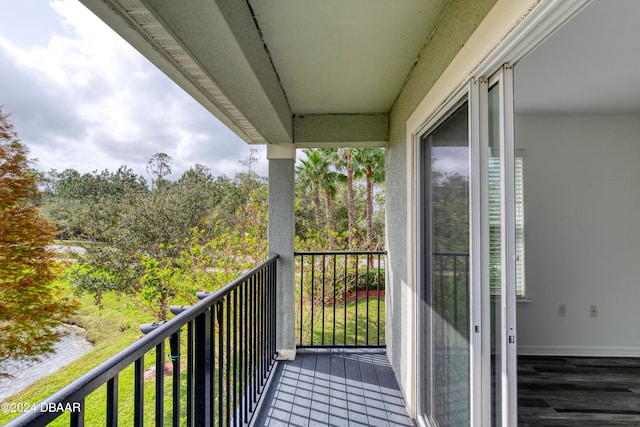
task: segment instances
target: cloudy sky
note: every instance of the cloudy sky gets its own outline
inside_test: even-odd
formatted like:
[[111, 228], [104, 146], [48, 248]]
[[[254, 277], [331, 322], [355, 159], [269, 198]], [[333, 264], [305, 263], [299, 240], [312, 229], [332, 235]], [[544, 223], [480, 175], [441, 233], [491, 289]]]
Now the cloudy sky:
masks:
[[[148, 160], [157, 152], [168, 153], [173, 159], [173, 178], [179, 177], [184, 170], [197, 163], [207, 166], [217, 175], [225, 174], [230, 176], [243, 169], [239, 162], [249, 157], [249, 147], [90, 12], [77, 0], [3, 0], [0, 16], [0, 106], [8, 113], [21, 140], [29, 147], [31, 156], [37, 159], [36, 168], [42, 171], [72, 168], [81, 172], [108, 169], [113, 171], [124, 164], [139, 174], [147, 176], [145, 169]], [[266, 176], [267, 164], [264, 147], [257, 147], [259, 160], [257, 172]]]

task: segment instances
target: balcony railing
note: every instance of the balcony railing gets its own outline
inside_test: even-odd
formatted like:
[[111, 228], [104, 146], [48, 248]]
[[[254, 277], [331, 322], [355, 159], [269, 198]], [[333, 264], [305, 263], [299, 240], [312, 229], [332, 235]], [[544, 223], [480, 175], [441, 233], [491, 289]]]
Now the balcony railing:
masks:
[[386, 251], [358, 251], [356, 252], [296, 252], [296, 338], [298, 347], [385, 347], [384, 326], [384, 298]]
[[[70, 426], [81, 426], [85, 425], [85, 397], [106, 384], [106, 426], [126, 425], [141, 426], [145, 423], [145, 354], [155, 358], [155, 408], [146, 420], [147, 425], [164, 426], [165, 402], [172, 401], [171, 425], [178, 426], [183, 422], [188, 426], [218, 426], [243, 425], [250, 420], [275, 362], [275, 321], [276, 255], [256, 268], [214, 293], [201, 295], [203, 299], [194, 306], [186, 308], [174, 308], [179, 314], [170, 321], [155, 326], [145, 337], [35, 406], [33, 410], [9, 422], [6, 426], [46, 426], [64, 412], [58, 409], [70, 410]], [[133, 365], [134, 381], [132, 395], [121, 396], [118, 379], [120, 373]], [[170, 346], [169, 358], [173, 368], [170, 398], [165, 395], [165, 383], [166, 343], [168, 339]], [[133, 420], [119, 420], [119, 408], [133, 404]], [[182, 360], [186, 368], [186, 375], [181, 374]], [[181, 333], [186, 326], [186, 335]]]
[[433, 252], [432, 278], [433, 292], [432, 307], [442, 319], [452, 326], [463, 336], [468, 338], [469, 333], [470, 311], [469, 301], [470, 297], [470, 257], [468, 252]]

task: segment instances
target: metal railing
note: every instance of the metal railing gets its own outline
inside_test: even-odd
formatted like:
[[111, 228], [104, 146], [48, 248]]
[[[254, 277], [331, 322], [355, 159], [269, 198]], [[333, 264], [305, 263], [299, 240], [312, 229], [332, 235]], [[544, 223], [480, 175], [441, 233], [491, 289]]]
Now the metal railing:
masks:
[[469, 334], [470, 308], [469, 304], [470, 298], [470, 258], [468, 252], [433, 252], [432, 274], [433, 296], [432, 306], [441, 318], [467, 338]]
[[[146, 419], [148, 425], [165, 426], [165, 400], [170, 400], [165, 395], [165, 342], [170, 341], [170, 358], [173, 367], [171, 391], [171, 425], [179, 426], [182, 420], [189, 426], [219, 426], [242, 425], [250, 420], [275, 362], [275, 317], [276, 255], [259, 266], [214, 293], [198, 295], [203, 299], [191, 307], [172, 307], [179, 315], [167, 322], [158, 325], [145, 336], [129, 347], [36, 405], [34, 409], [9, 422], [7, 427], [47, 425], [63, 413], [60, 409], [70, 411], [70, 426], [83, 426], [85, 421], [85, 397], [106, 383], [106, 426], [117, 426], [120, 402], [133, 405], [133, 420], [119, 420], [124, 425], [142, 426], [145, 422], [145, 380], [144, 375], [145, 355], [155, 353], [155, 405], [152, 420]], [[119, 374], [130, 365], [134, 366], [133, 396], [120, 396], [118, 380]], [[182, 359], [186, 367], [186, 376], [181, 374]], [[181, 339], [186, 326], [186, 345]], [[182, 406], [187, 409], [181, 413]]]
[[295, 252], [296, 264], [296, 338], [298, 347], [384, 347], [384, 298], [386, 251], [369, 251], [335, 252]]

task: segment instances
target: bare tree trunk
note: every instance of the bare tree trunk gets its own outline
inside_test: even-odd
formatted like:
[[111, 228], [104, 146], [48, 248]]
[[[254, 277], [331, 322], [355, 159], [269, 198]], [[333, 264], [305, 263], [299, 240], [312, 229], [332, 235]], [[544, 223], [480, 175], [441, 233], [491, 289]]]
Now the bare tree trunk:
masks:
[[348, 245], [350, 249], [353, 242], [353, 237], [355, 230], [356, 213], [355, 212], [355, 198], [353, 184], [354, 172], [351, 164], [353, 153], [351, 150], [348, 150], [346, 154], [347, 189], [348, 211]]
[[331, 192], [326, 188], [324, 192], [325, 204], [326, 225], [325, 230], [326, 234], [328, 234], [330, 243], [330, 250], [334, 250], [336, 245], [335, 234], [334, 236], [335, 229], [333, 221], [331, 214]]
[[160, 321], [166, 321], [167, 319], [167, 314], [169, 307], [169, 305], [168, 296], [166, 291], [161, 291], [160, 298], [160, 307], [158, 308], [157, 315], [157, 319]]
[[314, 189], [314, 193], [313, 197], [314, 201], [314, 214], [316, 222], [316, 230], [318, 230], [322, 229], [322, 220], [320, 210], [320, 200], [319, 193], [317, 189]]
[[373, 187], [372, 178], [373, 170], [371, 165], [366, 165], [366, 200], [367, 204], [366, 211], [367, 228], [366, 233], [367, 244], [369, 245], [369, 249], [373, 249], [373, 244], [372, 240], [373, 236], [373, 218]]

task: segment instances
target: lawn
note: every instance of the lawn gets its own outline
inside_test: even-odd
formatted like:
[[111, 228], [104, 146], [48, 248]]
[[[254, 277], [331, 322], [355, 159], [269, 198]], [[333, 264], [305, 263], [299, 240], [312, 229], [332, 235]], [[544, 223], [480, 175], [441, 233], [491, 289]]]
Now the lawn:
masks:
[[[357, 301], [339, 302], [325, 305], [317, 304], [313, 305], [313, 317], [311, 304], [307, 303], [303, 306], [302, 320], [303, 326], [301, 344], [306, 345], [369, 345], [385, 344], [385, 307], [384, 296], [381, 296], [380, 301], [374, 295], [367, 301], [365, 297], [360, 297]], [[300, 343], [300, 309], [298, 301], [296, 309], [296, 340]]]
[[[125, 348], [143, 336], [139, 329], [140, 324], [154, 321], [151, 315], [140, 311], [124, 298], [109, 293], [104, 295], [103, 304], [104, 308], [100, 309], [94, 305], [91, 296], [82, 297], [78, 313], [69, 321], [85, 328], [88, 337], [95, 345], [93, 350], [55, 373], [38, 381], [22, 391], [8, 398], [6, 403], [35, 404], [39, 402]], [[118, 424], [125, 426], [133, 425], [134, 409], [134, 366], [131, 365], [118, 374]], [[85, 426], [104, 425], [106, 418], [106, 383], [85, 398]], [[155, 364], [155, 350], [145, 354], [145, 368], [149, 374], [144, 383], [144, 416], [146, 425], [156, 425], [155, 416], [155, 372], [147, 370]], [[173, 376], [164, 375], [164, 425], [171, 425], [172, 417], [172, 394]], [[186, 417], [186, 392], [185, 357], [181, 362], [180, 413], [183, 424]], [[51, 426], [68, 426], [70, 415], [66, 412], [53, 422]], [[0, 413], [0, 426], [17, 416], [17, 413]], [[220, 394], [218, 388], [219, 374], [216, 369], [215, 380], [216, 405]], [[187, 338], [183, 335], [180, 354], [186, 354]], [[242, 392], [242, 385], [233, 386], [238, 392], [238, 397]], [[169, 354], [170, 348], [167, 340], [165, 350]], [[168, 363], [169, 357], [164, 358]]]
[[[154, 320], [151, 314], [143, 312], [127, 299], [112, 293], [106, 293], [102, 301], [103, 309], [97, 308], [91, 296], [81, 296], [78, 312], [68, 321], [85, 329], [89, 340], [94, 344], [93, 350], [53, 374], [44, 378], [4, 401], [10, 403], [35, 404], [58, 390], [125, 348], [143, 336], [138, 327]], [[325, 310], [314, 309], [313, 343], [338, 344], [366, 344], [367, 334], [370, 344], [384, 344], [384, 295], [379, 302], [373, 295], [367, 303], [366, 298], [334, 304], [321, 305]], [[118, 419], [120, 425], [132, 425], [134, 411], [133, 402], [134, 367], [130, 366], [118, 375], [119, 396]], [[87, 396], [85, 403], [85, 425], [103, 425], [106, 418], [106, 384]], [[145, 421], [147, 425], [155, 425], [155, 375], [150, 375], [151, 379], [145, 381]], [[165, 425], [170, 425], [172, 406], [171, 398], [172, 376], [165, 376]], [[182, 374], [181, 395], [181, 413], [184, 422], [186, 400], [186, 376]], [[69, 426], [69, 413], [61, 415], [51, 426]], [[155, 352], [151, 351], [145, 357], [145, 370], [155, 364]], [[19, 414], [0, 412], [0, 426]], [[311, 307], [306, 304], [303, 314], [304, 322], [310, 326]], [[305, 337], [310, 338], [311, 333], [307, 332]], [[169, 352], [168, 342], [165, 350]], [[181, 345], [186, 345], [184, 338]]]
[[[153, 321], [152, 315], [141, 312], [128, 301], [115, 294], [111, 293], [104, 296], [103, 304], [104, 308], [100, 309], [94, 304], [91, 296], [80, 296], [80, 305], [76, 314], [68, 321], [82, 327], [86, 330], [88, 340], [94, 344], [94, 349], [75, 361], [52, 374], [39, 380], [20, 392], [9, 397], [3, 402], [35, 404], [82, 375], [128, 346], [143, 335], [138, 328], [140, 324]], [[104, 406], [104, 390], [99, 389], [87, 398], [86, 425], [92, 425], [103, 424], [105, 415]], [[133, 382], [133, 368], [124, 371], [119, 378], [120, 387], [126, 387]], [[19, 414], [0, 412], [0, 424], [4, 424]], [[68, 425], [68, 415], [63, 415], [54, 425]], [[123, 417], [127, 417], [126, 402], [121, 402]], [[153, 362], [153, 356], [148, 356], [145, 364], [150, 366]], [[153, 391], [153, 386], [148, 386], [146, 391]], [[125, 422], [121, 425], [129, 425]]]

